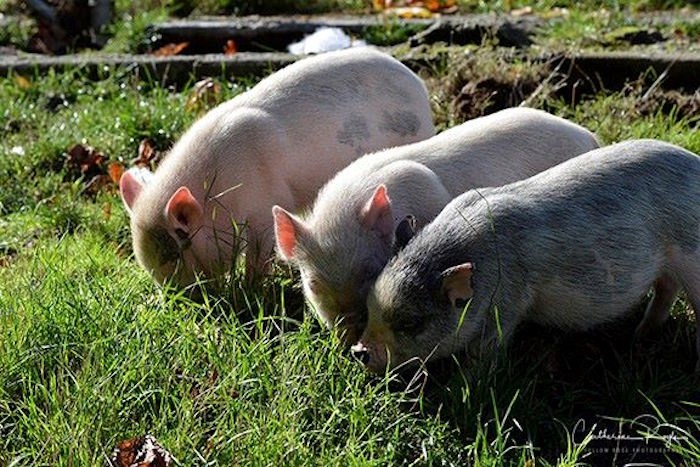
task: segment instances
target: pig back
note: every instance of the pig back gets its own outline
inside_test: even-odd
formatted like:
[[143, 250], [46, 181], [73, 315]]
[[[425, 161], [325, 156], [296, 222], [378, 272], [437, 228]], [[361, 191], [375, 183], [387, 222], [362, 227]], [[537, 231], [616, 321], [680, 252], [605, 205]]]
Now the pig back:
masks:
[[[474, 187], [499, 186], [529, 177], [576, 156], [599, 147], [596, 137], [587, 129], [561, 118], [539, 110], [524, 108], [512, 108], [470, 121], [447, 131], [430, 140], [434, 146], [418, 153], [416, 160], [424, 164], [436, 173], [454, 197]], [[418, 143], [428, 147], [428, 142]]]
[[369, 48], [329, 53], [302, 60], [267, 78], [235, 102], [237, 106], [249, 106], [258, 108], [274, 116], [284, 135], [284, 153], [275, 155], [276, 161], [286, 178], [304, 192], [304, 186], [313, 187], [314, 193], [333, 174], [364, 154], [390, 147], [403, 145], [429, 138], [434, 132], [428, 94], [423, 82], [403, 64], [388, 55]]
[[392, 148], [363, 156], [334, 177], [322, 190], [318, 197], [331, 196], [334, 191], [344, 191], [350, 189], [357, 180], [370, 176], [386, 166], [400, 160], [409, 160], [420, 163], [435, 173], [453, 198], [474, 187], [499, 186], [526, 178], [599, 146], [594, 135], [585, 128], [542, 111], [525, 108], [512, 108], [469, 121], [445, 131], [429, 139], [400, 147]]
[[479, 230], [481, 242], [496, 238], [501, 260], [511, 272], [509, 280], [518, 282], [517, 288], [530, 294], [536, 314], [531, 317], [540, 322], [581, 329], [616, 318], [643, 298], [661, 272], [669, 266], [668, 251], [697, 252], [700, 245], [700, 158], [678, 147], [657, 141], [641, 140], [622, 143], [592, 151], [523, 181], [491, 190], [481, 202], [467, 195], [461, 200], [462, 216], [470, 219], [491, 217], [490, 225]]

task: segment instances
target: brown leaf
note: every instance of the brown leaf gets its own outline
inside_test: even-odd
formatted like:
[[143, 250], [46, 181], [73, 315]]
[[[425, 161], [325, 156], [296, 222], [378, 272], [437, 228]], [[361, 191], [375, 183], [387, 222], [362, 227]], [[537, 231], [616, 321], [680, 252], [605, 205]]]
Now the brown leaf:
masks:
[[147, 435], [124, 440], [117, 444], [113, 452], [112, 461], [112, 465], [116, 467], [169, 467], [172, 461], [172, 456], [166, 449], [161, 446], [153, 436]]
[[232, 56], [236, 54], [237, 52], [237, 46], [235, 41], [231, 39], [228, 39], [223, 49], [224, 51], [224, 55], [228, 56]]
[[[416, 10], [411, 10], [415, 15], [419, 12], [418, 8], [434, 13], [449, 14], [456, 13], [458, 10], [458, 6], [456, 0], [406, 0], [408, 1], [400, 2], [403, 6], [416, 8]], [[420, 13], [421, 17], [428, 17], [426, 12]], [[411, 14], [407, 12], [402, 14], [408, 15]]]
[[218, 102], [221, 91], [220, 85], [213, 78], [206, 78], [195, 83], [192, 91], [189, 96], [185, 106], [185, 109], [190, 112], [195, 111], [205, 110], [214, 105]]
[[150, 169], [153, 169], [153, 166], [157, 164], [161, 157], [161, 153], [155, 149], [153, 141], [149, 138], [143, 138], [139, 144], [137, 152], [137, 157], [130, 162], [134, 165]]
[[21, 75], [17, 74], [15, 74], [13, 78], [18, 87], [24, 90], [27, 90], [31, 88], [31, 84], [29, 80], [25, 77]]
[[386, 9], [390, 6], [391, 2], [390, 0], [372, 0], [372, 4], [373, 10], [378, 12]]
[[189, 46], [189, 42], [182, 42], [177, 44], [173, 43], [167, 44], [156, 50], [152, 52], [152, 55], [159, 57], [166, 57], [176, 55], [183, 51], [183, 50]]
[[405, 19], [423, 18], [425, 19], [434, 17], [434, 15], [431, 11], [424, 7], [414, 6], [410, 7], [393, 7], [385, 11], [390, 14], [392, 14], [400, 18]]
[[117, 162], [112, 162], [108, 164], [106, 156], [88, 145], [81, 143], [73, 146], [67, 151], [64, 163], [67, 172], [66, 176], [66, 180], [75, 180], [82, 179], [85, 183], [83, 193], [90, 196], [95, 196], [101, 191], [107, 187], [113, 189], [118, 183], [119, 179], [125, 170], [122, 164]]
[[108, 164], [107, 171], [109, 175], [112, 182], [119, 185], [119, 181], [125, 170], [124, 166], [118, 162], [112, 162]]
[[98, 174], [104, 173], [103, 163], [106, 159], [104, 155], [93, 148], [84, 144], [77, 144], [68, 150], [65, 162], [66, 168], [72, 173], [78, 176], [83, 175], [90, 178]]
[[440, 0], [427, 0], [423, 2], [423, 7], [431, 12], [436, 12], [440, 11], [441, 7], [441, 3]]

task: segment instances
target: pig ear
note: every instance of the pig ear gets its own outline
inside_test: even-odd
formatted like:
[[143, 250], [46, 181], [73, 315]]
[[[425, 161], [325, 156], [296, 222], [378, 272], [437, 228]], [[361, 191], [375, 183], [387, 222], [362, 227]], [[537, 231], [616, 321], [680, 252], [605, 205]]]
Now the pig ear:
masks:
[[203, 215], [203, 209], [200, 203], [194, 197], [187, 187], [182, 186], [172, 195], [165, 208], [165, 213], [168, 220], [174, 229], [180, 229], [189, 234], [202, 223]]
[[394, 221], [391, 208], [391, 201], [387, 193], [386, 185], [380, 185], [374, 192], [372, 196], [360, 212], [360, 222], [367, 229], [375, 231], [383, 238], [389, 238], [393, 233], [394, 225]]
[[450, 302], [455, 307], [457, 300], [467, 300], [472, 297], [473, 293], [471, 284], [472, 272], [474, 268], [473, 263], [464, 263], [447, 269], [441, 273], [441, 290], [444, 295]]
[[394, 252], [397, 252], [405, 247], [415, 234], [416, 228], [416, 218], [412, 215], [407, 215], [397, 226], [394, 233], [394, 243], [393, 248]]
[[119, 185], [121, 198], [128, 213], [130, 216], [132, 213], [132, 209], [135, 202], [145, 185], [130, 171], [126, 171], [121, 177], [119, 181]]
[[274, 218], [274, 227], [277, 249], [280, 254], [285, 261], [290, 261], [294, 259], [296, 249], [300, 239], [303, 236], [308, 232], [308, 229], [302, 221], [287, 211], [279, 206], [275, 205], [272, 209], [272, 213]]

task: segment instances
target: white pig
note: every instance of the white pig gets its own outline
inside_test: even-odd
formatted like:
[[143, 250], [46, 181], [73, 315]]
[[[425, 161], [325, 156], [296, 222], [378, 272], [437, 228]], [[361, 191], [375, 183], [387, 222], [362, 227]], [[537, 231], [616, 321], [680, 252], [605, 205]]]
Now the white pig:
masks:
[[337, 324], [343, 332], [346, 345], [354, 343], [362, 330], [366, 317], [366, 298], [369, 288], [391, 256], [395, 230], [399, 221], [411, 214], [417, 229], [430, 222], [452, 198], [471, 188], [504, 184], [525, 178], [599, 146], [595, 136], [580, 126], [542, 111], [526, 108], [513, 108], [467, 122], [425, 141], [365, 156], [347, 167], [324, 186], [314, 204], [313, 211], [302, 219], [279, 207], [273, 208], [277, 247], [280, 256], [300, 268], [305, 296], [328, 327]]
[[239, 239], [245, 244], [248, 273], [262, 271], [273, 250], [271, 207], [280, 203], [295, 210], [309, 205], [324, 182], [356, 158], [368, 152], [422, 140], [434, 134], [429, 98], [423, 82], [405, 66], [390, 56], [370, 48], [357, 48], [308, 58], [291, 65], [266, 78], [250, 90], [211, 110], [184, 133], [149, 182], [129, 171], [120, 179], [121, 196], [130, 215], [135, 257], [161, 283], [169, 280], [182, 286], [192, 283], [197, 273], [211, 278], [231, 269]]

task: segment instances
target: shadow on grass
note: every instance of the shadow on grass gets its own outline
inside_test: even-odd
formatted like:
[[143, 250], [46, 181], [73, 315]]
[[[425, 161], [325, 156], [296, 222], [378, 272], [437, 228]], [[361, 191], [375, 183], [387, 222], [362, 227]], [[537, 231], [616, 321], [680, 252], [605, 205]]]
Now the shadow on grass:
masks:
[[[509, 349], [492, 365], [475, 362], [472, 367], [465, 356], [429, 363], [419, 385], [422, 393], [423, 413], [428, 416], [437, 416], [453, 425], [469, 441], [485, 439], [491, 442], [491, 449], [505, 448], [553, 463], [563, 462], [580, 445], [580, 452], [573, 455], [573, 460], [598, 465], [620, 465], [631, 462], [647, 462], [678, 465], [684, 460], [700, 456], [697, 437], [700, 411], [700, 379], [695, 373], [694, 333], [686, 315], [673, 318], [651, 339], [635, 344], [632, 333], [641, 315], [637, 313], [621, 322], [590, 332], [567, 332], [530, 324], [523, 325], [516, 334]], [[393, 385], [403, 390], [416, 373], [407, 371]]]

